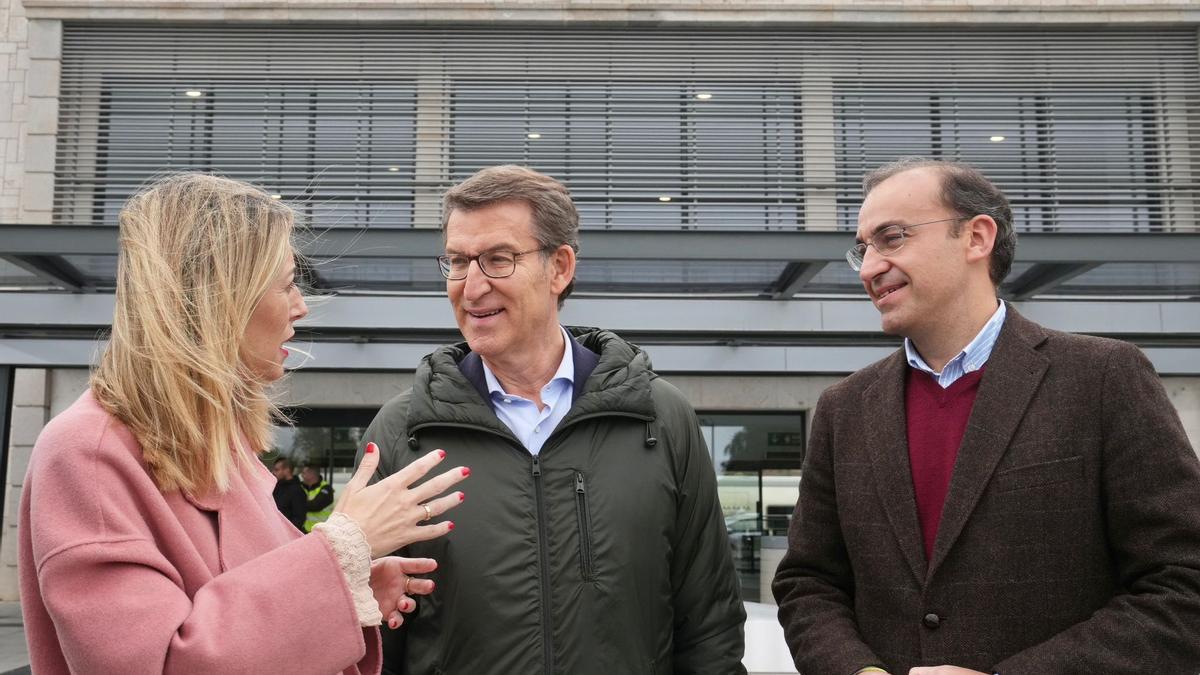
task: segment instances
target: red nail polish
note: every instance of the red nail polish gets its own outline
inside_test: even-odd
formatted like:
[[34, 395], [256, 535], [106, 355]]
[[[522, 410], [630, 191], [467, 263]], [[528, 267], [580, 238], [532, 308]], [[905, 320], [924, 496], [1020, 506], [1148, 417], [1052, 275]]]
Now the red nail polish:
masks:
[[446, 455], [446, 451], [440, 449], [438, 450], [437, 450], [439, 458], [444, 459]]
[[459, 498], [460, 502], [464, 501], [465, 499], [465, 493], [460, 492], [459, 494]]
[[372, 453], [377, 450], [377, 446], [373, 442], [369, 442], [366, 447], [365, 452], [368, 453]]
[[469, 476], [471, 472], [469, 468], [463, 466], [462, 470], [462, 474], [464, 477]]
[[436, 585], [432, 580], [430, 581], [431, 587], [431, 592], [436, 589]]
[[452, 530], [456, 527], [452, 521], [447, 521], [448, 530]]

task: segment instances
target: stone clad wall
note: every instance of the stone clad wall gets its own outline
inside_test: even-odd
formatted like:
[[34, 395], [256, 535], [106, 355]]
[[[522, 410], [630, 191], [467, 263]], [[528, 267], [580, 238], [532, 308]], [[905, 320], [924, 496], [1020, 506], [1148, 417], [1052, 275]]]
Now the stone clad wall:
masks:
[[18, 547], [17, 530], [19, 507], [24, 479], [34, 443], [45, 424], [53, 414], [50, 399], [49, 371], [41, 369], [17, 369], [15, 373], [12, 406], [10, 413], [11, 429], [7, 454], [7, 476], [4, 487], [3, 527], [0, 531], [0, 601], [10, 601], [19, 599], [17, 569]]
[[0, 222], [18, 222], [20, 216], [23, 170], [26, 153], [22, 143], [21, 125], [26, 121], [28, 114], [27, 80], [30, 61], [27, 38], [27, 22], [21, 0], [0, 0], [0, 30], [4, 31], [0, 45]]

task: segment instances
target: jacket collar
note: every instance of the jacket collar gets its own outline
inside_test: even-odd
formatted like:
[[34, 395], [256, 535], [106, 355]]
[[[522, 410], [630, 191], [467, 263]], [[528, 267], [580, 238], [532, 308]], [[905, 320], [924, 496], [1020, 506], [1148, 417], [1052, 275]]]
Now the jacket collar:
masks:
[[[220, 490], [215, 486], [209, 486], [204, 492], [197, 494], [183, 493], [183, 498], [197, 508], [205, 511], [216, 512], [220, 511], [226, 503], [226, 497], [228, 493]], [[250, 460], [261, 465], [256, 454], [249, 450], [249, 443], [245, 435], [238, 435], [238, 446], [235, 450], [239, 455], [233, 462], [230, 468], [231, 489], [234, 482], [242, 482], [243, 461]]]
[[[574, 369], [573, 390], [573, 400], [578, 399], [583, 392], [584, 385], [599, 361], [599, 356], [582, 345], [568, 332], [568, 341], [571, 351]], [[481, 357], [476, 352], [468, 352], [458, 364], [459, 370], [485, 401], [489, 400], [489, 393]]]
[[[576, 373], [572, 406], [560, 425], [567, 425], [575, 418], [591, 414], [622, 414], [648, 420], [656, 418], [649, 383], [654, 377], [648, 356], [638, 348], [608, 331], [591, 328], [568, 327]], [[423, 425], [444, 424], [479, 427], [507, 436], [512, 434], [495, 415], [490, 406], [480, 358], [464, 342], [441, 348], [425, 358], [415, 373], [412, 398], [409, 405], [408, 430], [410, 435]]]
[[215, 512], [219, 511], [223, 505], [225, 493], [221, 492], [215, 488], [211, 488], [204, 493], [195, 495], [186, 492], [182, 493], [184, 499], [200, 510]]
[[963, 529], [1023, 417], [1049, 365], [1049, 360], [1037, 350], [1050, 335], [1045, 329], [1022, 316], [1009, 304], [1007, 316], [988, 363], [958, 452], [931, 559], [927, 563], [924, 557], [908, 455], [904, 390], [907, 365], [903, 348], [881, 362], [877, 377], [864, 391], [864, 399], [871, 401], [873, 409], [899, 411], [881, 417], [866, 427], [866, 440], [871, 456], [877, 491], [905, 557], [917, 580], [922, 583], [936, 573]]
[[[214, 487], [199, 495], [182, 494], [183, 498], [192, 507], [215, 514], [218, 564], [221, 571], [227, 571], [245, 563], [276, 547], [282, 545], [298, 535], [292, 528], [281, 528], [272, 519], [283, 518], [274, 507], [273, 491], [276, 479], [253, 452], [245, 451], [245, 455], [231, 468], [229, 489], [223, 492]], [[266, 519], [260, 514], [269, 514]]]

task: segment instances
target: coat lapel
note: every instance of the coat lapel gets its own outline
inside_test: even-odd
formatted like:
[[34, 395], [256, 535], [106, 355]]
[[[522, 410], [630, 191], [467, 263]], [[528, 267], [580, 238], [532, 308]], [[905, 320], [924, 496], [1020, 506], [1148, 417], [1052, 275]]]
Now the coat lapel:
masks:
[[1047, 336], [1041, 327], [1019, 315], [1010, 304], [1006, 320], [990, 357], [958, 452], [947, 497], [944, 505], [928, 573], [931, 579], [957, 539], [1007, 448], [1045, 374], [1049, 361], [1035, 349]]
[[911, 473], [907, 443], [905, 397], [906, 361], [902, 350], [890, 357], [883, 365], [879, 378], [864, 391], [864, 400], [870, 401], [876, 410], [893, 412], [882, 414], [864, 424], [866, 445], [870, 454], [877, 492], [902, 551], [917, 581], [922, 583], [926, 576], [926, 565]]
[[247, 451], [244, 464], [235, 466], [231, 472], [229, 489], [223, 493], [214, 488], [201, 495], [184, 495], [184, 499], [196, 509], [216, 514], [216, 538], [219, 572], [228, 571], [300, 536], [299, 532], [289, 525], [285, 527], [271, 494], [275, 479], [256, 456]]

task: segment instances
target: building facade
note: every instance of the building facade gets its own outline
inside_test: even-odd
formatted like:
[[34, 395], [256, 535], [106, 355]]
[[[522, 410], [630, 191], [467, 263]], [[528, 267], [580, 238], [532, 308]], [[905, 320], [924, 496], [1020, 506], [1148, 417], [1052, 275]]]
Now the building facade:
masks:
[[578, 289], [563, 311], [566, 323], [609, 327], [638, 342], [698, 409], [720, 478], [723, 504], [747, 599], [769, 601], [772, 538], [783, 533], [797, 490], [809, 414], [825, 386], [896, 349], [841, 255], [852, 242], [863, 171], [900, 156], [913, 154], [969, 160], [995, 179], [1012, 199], [1021, 243], [1003, 294], [1025, 314], [1051, 327], [1128, 339], [1150, 354], [1195, 446], [1200, 444], [1200, 10], [1190, 1], [967, 0], [790, 2], [697, 0], [453, 2], [260, 0], [251, 2], [8, 0], [0, 15], [0, 166], [0, 400], [6, 510], [0, 541], [0, 599], [16, 599], [15, 513], [31, 447], [44, 423], [80, 395], [112, 307], [117, 211], [130, 192], [164, 170], [201, 169], [250, 180], [298, 206], [311, 227], [309, 279], [324, 296], [304, 326], [311, 356], [281, 388], [298, 426], [280, 430], [278, 451], [324, 465], [337, 482], [347, 476], [359, 435], [376, 408], [407, 385], [420, 356], [458, 336], [432, 257], [440, 252], [439, 199], [445, 189], [485, 165], [520, 162], [564, 180], [578, 200], [583, 228]]

